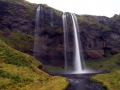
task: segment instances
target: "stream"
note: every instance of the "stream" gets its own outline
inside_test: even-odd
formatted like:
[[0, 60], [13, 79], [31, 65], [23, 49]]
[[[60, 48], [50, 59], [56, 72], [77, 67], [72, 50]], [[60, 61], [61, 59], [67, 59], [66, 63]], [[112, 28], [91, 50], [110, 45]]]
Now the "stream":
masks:
[[62, 76], [66, 78], [67, 78], [67, 79], [69, 83], [69, 85], [67, 89], [65, 90], [106, 90], [105, 87], [104, 89], [100, 83], [97, 83], [93, 82], [89, 79], [93, 76], [97, 74], [56, 74]]

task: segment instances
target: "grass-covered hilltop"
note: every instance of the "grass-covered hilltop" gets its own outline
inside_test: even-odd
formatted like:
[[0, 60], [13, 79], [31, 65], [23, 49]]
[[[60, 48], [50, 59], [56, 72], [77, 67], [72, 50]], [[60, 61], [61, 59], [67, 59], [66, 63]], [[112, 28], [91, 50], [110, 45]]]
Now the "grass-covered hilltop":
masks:
[[[42, 9], [41, 12], [42, 13], [40, 18], [42, 22], [40, 29], [41, 31], [40, 35], [39, 40], [41, 44], [41, 51], [39, 54], [41, 60], [37, 60], [33, 57], [34, 51], [34, 36], [35, 30], [36, 10], [39, 4], [30, 3], [24, 0], [0, 0], [0, 90], [64, 90], [68, 86], [68, 82], [65, 78], [58, 76], [52, 76], [42, 71], [44, 66], [44, 70], [49, 71], [54, 71], [58, 72], [63, 70], [64, 56], [63, 24], [62, 17], [62, 12], [46, 5], [45, 4], [41, 4]], [[81, 42], [83, 49], [83, 53], [85, 58], [86, 66], [96, 71], [105, 72], [104, 74], [99, 74], [91, 78], [91, 80], [97, 82], [102, 83], [105, 88], [109, 90], [120, 90], [120, 15], [114, 15], [113, 17], [109, 18], [105, 16], [80, 15], [79, 15], [76, 15], [78, 19], [79, 27], [79, 33], [81, 38]], [[68, 27], [69, 31], [69, 40], [71, 47], [73, 42], [71, 37], [73, 33], [72, 34], [71, 28], [73, 27]], [[72, 47], [68, 52], [70, 57], [74, 51]], [[72, 26], [71, 21], [67, 23]], [[72, 61], [68, 62], [71, 66]], [[68, 17], [68, 20], [71, 20], [70, 17]]]

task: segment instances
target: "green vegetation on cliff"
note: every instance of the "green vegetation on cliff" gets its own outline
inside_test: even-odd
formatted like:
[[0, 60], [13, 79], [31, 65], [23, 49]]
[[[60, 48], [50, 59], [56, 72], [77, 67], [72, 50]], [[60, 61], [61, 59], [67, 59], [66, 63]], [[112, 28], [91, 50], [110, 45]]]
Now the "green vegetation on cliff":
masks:
[[35, 17], [34, 12], [35, 14], [36, 9], [38, 6], [38, 4], [36, 4], [30, 3], [24, 0], [1, 0], [1, 2], [6, 3], [4, 4], [8, 6], [5, 8], [7, 13], [9, 13], [9, 15], [11, 15], [15, 17], [15, 16], [19, 16], [17, 17], [21, 16], [25, 17], [25, 18], [33, 20]]
[[90, 60], [92, 61], [87, 61], [87, 66], [95, 70], [100, 71], [111, 71], [113, 69], [120, 69], [120, 53], [117, 54], [109, 57], [106, 57], [102, 59], [97, 61], [93, 60], [94, 61]]
[[23, 33], [17, 32], [15, 33], [13, 33], [8, 37], [9, 43], [14, 44], [12, 45], [14, 49], [15, 48], [20, 51], [27, 52], [25, 51], [30, 51], [31, 47], [33, 47], [34, 42], [33, 44], [34, 39], [31, 35]]
[[33, 45], [34, 43], [34, 39], [32, 35], [23, 33], [21, 32], [12, 32], [7, 35], [3, 35], [6, 34], [4, 32], [0, 32], [0, 39], [6, 43], [7, 45], [11, 46], [11, 47], [23, 52], [32, 52]]
[[102, 86], [104, 87], [108, 90], [120, 90], [120, 70], [113, 70], [109, 73], [105, 74], [99, 74], [95, 76], [94, 76], [90, 79], [95, 82], [98, 82], [104, 85]]
[[44, 72], [37, 68], [40, 67], [42, 68], [42, 64], [33, 57], [27, 54], [20, 52], [16, 50], [15, 50], [7, 45], [2, 41], [0, 39], [0, 89], [3, 90], [50, 90], [52, 87], [52, 90], [61, 90], [65, 89], [68, 84], [68, 83], [65, 78], [58, 76], [53, 76], [53, 77]]
[[100, 23], [100, 21], [97, 21], [95, 17], [97, 16], [90, 17], [92, 16], [84, 15], [77, 15], [78, 21], [80, 25], [81, 28], [90, 28], [96, 30], [101, 30], [103, 32], [111, 30], [109, 26], [105, 25], [104, 23]]

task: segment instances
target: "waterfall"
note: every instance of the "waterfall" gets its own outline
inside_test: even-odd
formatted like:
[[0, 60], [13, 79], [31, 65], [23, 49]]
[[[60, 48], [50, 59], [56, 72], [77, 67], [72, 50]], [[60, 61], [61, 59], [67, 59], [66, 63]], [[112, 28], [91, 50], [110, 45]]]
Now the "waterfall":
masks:
[[[64, 39], [64, 51], [65, 65], [64, 63], [65, 72], [71, 72], [72, 70], [72, 73], [81, 73], [85, 72], [86, 74], [86, 69], [82, 53], [82, 48], [80, 36], [79, 31], [79, 27], [76, 15], [71, 13], [63, 13], [62, 17], [63, 21]], [[47, 60], [55, 60], [56, 58], [54, 59], [56, 53], [58, 54], [54, 48], [54, 44], [51, 44], [50, 37], [53, 37], [54, 34], [52, 34], [54, 30], [56, 30], [55, 23], [55, 14], [53, 10], [51, 9], [49, 9], [46, 13], [45, 10], [47, 8], [43, 7], [45, 6], [39, 5], [37, 9], [36, 16], [35, 32], [34, 39], [34, 57], [39, 60], [45, 62], [45, 58]], [[49, 46], [47, 45], [48, 43], [45, 42], [49, 39]], [[49, 33], [46, 33], [46, 31], [49, 27]], [[49, 25], [47, 28], [46, 25]], [[44, 35], [47, 34], [47, 36]], [[52, 48], [47, 48], [50, 47]], [[49, 34], [50, 32], [51, 34]], [[47, 56], [48, 54], [48, 58]]]
[[81, 60], [80, 47], [80, 43], [79, 45], [80, 40], [78, 38], [78, 31], [79, 29], [77, 20], [75, 14], [70, 13], [72, 14], [71, 15], [73, 23], [74, 37], [75, 50], [74, 57], [74, 66], [75, 72], [81, 72], [82, 70], [82, 64]]
[[[74, 45], [74, 50], [73, 55], [74, 53], [73, 57], [74, 55], [73, 62], [73, 68], [74, 68], [73, 72], [78, 73], [82, 73], [83, 72], [85, 68], [85, 64], [83, 60], [82, 49], [80, 37], [79, 32], [79, 27], [76, 15], [72, 13], [68, 13], [71, 17], [72, 21], [71, 19], [72, 22], [73, 36], [72, 38], [74, 38], [74, 43], [73, 41]], [[67, 13], [63, 13], [62, 17], [63, 19], [63, 23], [64, 37], [64, 54], [65, 60], [65, 64], [64, 68], [65, 66], [65, 71], [69, 71], [68, 68], [69, 67], [68, 62], [68, 58], [67, 51], [69, 48], [68, 47], [70, 46], [67, 46], [69, 42], [68, 41], [68, 27], [72, 27], [68, 25], [67, 22], [68, 21], [67, 18]]]
[[64, 36], [64, 51], [65, 63], [64, 68], [65, 66], [65, 71], [69, 70], [68, 69], [67, 58], [67, 49], [68, 45], [67, 47], [68, 40], [67, 42], [68, 38], [67, 33], [67, 26], [66, 13], [63, 12], [63, 17], [62, 15], [63, 20], [63, 24]]
[[41, 10], [40, 4], [37, 9], [36, 16], [36, 20], [35, 29], [34, 42], [34, 55], [37, 59], [37, 55], [39, 52], [39, 47], [40, 49], [39, 42], [39, 37], [38, 39], [40, 31], [39, 29], [41, 28], [39, 28], [40, 22], [39, 18], [40, 20], [40, 8]]

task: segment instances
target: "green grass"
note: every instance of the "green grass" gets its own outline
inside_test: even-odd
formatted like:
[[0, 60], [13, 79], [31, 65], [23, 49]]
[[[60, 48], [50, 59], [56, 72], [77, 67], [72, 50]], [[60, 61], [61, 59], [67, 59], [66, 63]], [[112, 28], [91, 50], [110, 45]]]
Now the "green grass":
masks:
[[120, 69], [120, 53], [109, 57], [104, 58], [100, 60], [95, 60], [97, 61], [94, 60], [86, 61], [87, 67], [88, 67], [95, 70], [100, 71], [111, 71], [113, 69]]
[[44, 70], [48, 72], [55, 72], [55, 73], [59, 72], [63, 72], [64, 70], [65, 69], [59, 66], [54, 66], [46, 65], [42, 65], [44, 66]]
[[[42, 90], [65, 90], [64, 86], [65, 88], [66, 86], [67, 85], [63, 84], [67, 82], [62, 78], [59, 76], [55, 76], [53, 77], [45, 84], [50, 85], [48, 87], [44, 86], [43, 85]], [[57, 85], [54, 85], [55, 84]]]
[[67, 80], [64, 78], [59, 76], [55, 76], [53, 77], [49, 75], [36, 67], [41, 66], [43, 65], [33, 57], [29, 55], [16, 50], [10, 47], [2, 41], [0, 39], [0, 90], [50, 90], [54, 87], [55, 88], [51, 90], [62, 90], [66, 88], [68, 84]]
[[87, 61], [86, 63], [88, 67], [97, 71], [111, 71], [110, 73], [102, 74], [98, 74], [92, 77], [91, 79], [92, 81], [101, 83], [103, 86], [104, 87], [108, 90], [120, 90], [120, 53], [117, 54], [109, 57], [106, 57], [106, 58], [96, 61]]
[[108, 27], [108, 26], [103, 24], [99, 24], [102, 31], [103, 32], [112, 30]]
[[41, 65], [43, 65], [41, 63], [36, 60], [35, 59], [34, 57], [30, 56], [27, 54], [23, 54], [22, 52], [15, 50], [7, 45], [3, 42], [0, 40], [0, 60], [1, 58], [0, 62], [3, 63], [12, 64], [20, 66], [20, 64], [21, 64], [25, 66], [29, 66], [30, 64], [31, 63], [35, 65], [36, 63], [36, 66]]
[[32, 51], [34, 40], [33, 36], [31, 35], [20, 32], [12, 32], [10, 33], [6, 36], [4, 36], [4, 32], [0, 32], [0, 39], [5, 42], [5, 43], [13, 48], [23, 52], [24, 52], [28, 51], [26, 52]]
[[98, 82], [104, 85], [102, 86], [104, 87], [108, 90], [120, 90], [120, 70], [113, 70], [109, 73], [105, 74], [99, 74], [95, 76], [94, 76], [90, 79], [95, 82]]
[[12, 44], [11, 46], [14, 46], [12, 47], [18, 50], [21, 51], [25, 52], [23, 51], [27, 51], [31, 50], [31, 49], [33, 46], [34, 39], [32, 35], [27, 34], [19, 32], [15, 32], [11, 33], [8, 37], [8, 42]]

